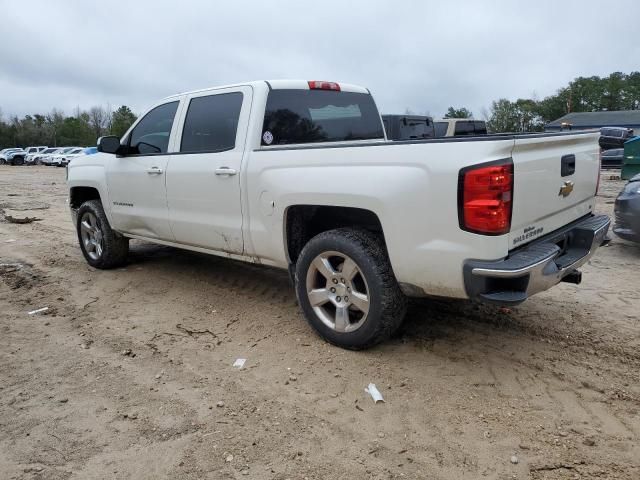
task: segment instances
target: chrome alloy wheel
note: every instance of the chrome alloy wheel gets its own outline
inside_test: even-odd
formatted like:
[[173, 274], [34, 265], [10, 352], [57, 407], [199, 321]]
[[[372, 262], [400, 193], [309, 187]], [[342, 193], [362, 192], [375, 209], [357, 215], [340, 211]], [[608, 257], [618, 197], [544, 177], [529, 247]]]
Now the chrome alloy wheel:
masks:
[[310, 305], [320, 320], [328, 327], [338, 332], [353, 332], [362, 326], [366, 320], [370, 305], [369, 288], [362, 272], [355, 262], [345, 254], [333, 251], [328, 251], [320, 254], [312, 261], [307, 272], [306, 283], [306, 289]]
[[85, 212], [82, 217], [80, 226], [81, 232], [81, 238], [86, 252], [89, 257], [94, 260], [99, 260], [103, 252], [103, 234], [99, 227], [96, 216], [90, 212]]

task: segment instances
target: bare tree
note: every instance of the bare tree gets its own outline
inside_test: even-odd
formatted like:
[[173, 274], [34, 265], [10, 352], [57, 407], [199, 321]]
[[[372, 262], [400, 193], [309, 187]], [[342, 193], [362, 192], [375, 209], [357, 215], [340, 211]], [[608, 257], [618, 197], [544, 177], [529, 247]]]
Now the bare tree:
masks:
[[112, 130], [113, 126], [113, 110], [110, 103], [107, 103], [106, 112], [105, 133], [110, 135]]
[[57, 146], [59, 132], [61, 128], [64, 121], [64, 113], [61, 111], [54, 108], [47, 116], [45, 122], [48, 136], [51, 140], [52, 146]]
[[89, 111], [89, 124], [91, 128], [95, 134], [96, 138], [102, 137], [108, 122], [108, 115], [105, 109], [101, 106], [93, 106]]

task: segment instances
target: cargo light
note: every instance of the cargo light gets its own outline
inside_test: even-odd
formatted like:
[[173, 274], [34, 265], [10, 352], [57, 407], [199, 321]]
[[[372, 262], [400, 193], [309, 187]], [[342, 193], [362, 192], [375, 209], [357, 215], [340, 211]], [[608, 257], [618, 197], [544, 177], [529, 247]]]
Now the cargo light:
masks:
[[513, 194], [513, 166], [512, 159], [476, 166], [468, 167], [461, 170], [459, 174], [458, 195], [458, 211], [460, 228], [470, 232], [488, 235], [500, 235], [508, 233], [511, 225]]
[[337, 82], [317, 81], [308, 81], [308, 85], [310, 89], [315, 90], [324, 90], [341, 91], [340, 86]]

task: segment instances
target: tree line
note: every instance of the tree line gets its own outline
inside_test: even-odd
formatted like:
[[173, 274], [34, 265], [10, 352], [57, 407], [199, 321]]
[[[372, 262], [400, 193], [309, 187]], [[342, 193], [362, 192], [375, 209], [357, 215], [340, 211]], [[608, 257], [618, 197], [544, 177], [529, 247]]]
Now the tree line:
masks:
[[55, 109], [47, 114], [40, 114], [26, 115], [21, 118], [14, 115], [5, 121], [0, 110], [0, 148], [35, 146], [39, 145], [54, 146], [88, 146], [95, 145], [98, 137], [105, 135], [114, 135], [121, 137], [137, 118], [130, 108], [124, 105], [113, 111], [108, 107], [95, 106], [85, 111], [78, 109], [71, 115], [65, 115], [62, 111]]
[[[504, 97], [493, 101], [490, 108], [482, 113], [490, 133], [543, 131], [545, 124], [557, 119], [570, 112], [588, 112], [614, 110], [640, 110], [640, 72], [623, 73], [615, 72], [607, 76], [578, 77], [552, 95], [540, 100], [534, 95], [530, 98], [523, 98], [512, 101]], [[76, 110], [71, 116], [55, 109], [47, 114], [26, 115], [22, 118], [15, 116], [5, 120], [0, 109], [0, 148], [37, 145], [59, 146], [78, 145], [95, 145], [97, 138], [104, 135], [122, 136], [137, 117], [128, 106], [121, 106], [116, 111], [100, 106], [95, 106], [86, 111]], [[474, 114], [465, 107], [457, 108], [449, 107], [444, 118], [471, 118]]]
[[[518, 99], [514, 101], [504, 98], [493, 101], [489, 110], [482, 112], [489, 131], [496, 133], [509, 132], [529, 132], [542, 131], [545, 124], [557, 119], [571, 112], [588, 112], [622, 110], [640, 110], [640, 72], [623, 73], [615, 72], [605, 77], [594, 76], [588, 77], [578, 77], [552, 95], [540, 100], [535, 97]], [[474, 115], [469, 109], [449, 107], [444, 118], [470, 118]]]

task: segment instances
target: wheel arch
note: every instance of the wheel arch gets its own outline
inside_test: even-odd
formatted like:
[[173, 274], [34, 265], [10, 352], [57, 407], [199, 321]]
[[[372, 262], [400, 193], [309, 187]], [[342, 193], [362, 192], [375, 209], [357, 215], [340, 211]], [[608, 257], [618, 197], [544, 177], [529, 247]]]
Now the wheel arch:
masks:
[[287, 261], [291, 265], [295, 264], [301, 251], [309, 240], [320, 233], [338, 228], [355, 227], [367, 230], [380, 236], [384, 243], [384, 232], [379, 216], [372, 210], [354, 207], [320, 205], [316, 204], [297, 204], [288, 206], [284, 213], [284, 242]]
[[104, 204], [101, 197], [98, 189], [92, 186], [74, 186], [70, 188], [69, 199], [69, 204], [72, 209], [76, 210], [85, 202], [91, 200], [100, 200], [104, 209]]

